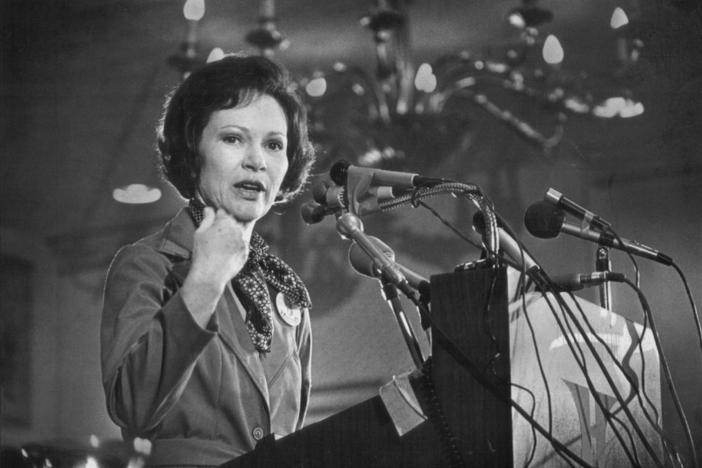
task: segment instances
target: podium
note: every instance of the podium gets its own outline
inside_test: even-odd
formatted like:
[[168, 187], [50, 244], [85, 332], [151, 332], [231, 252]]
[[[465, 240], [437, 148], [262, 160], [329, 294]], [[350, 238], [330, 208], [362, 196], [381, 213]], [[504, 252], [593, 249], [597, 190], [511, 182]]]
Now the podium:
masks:
[[[531, 466], [568, 466], [543, 436], [533, 433], [530, 424], [510, 406], [510, 399], [528, 410], [533, 405], [533, 418], [546, 428], [548, 419], [547, 392], [540, 373], [535, 348], [539, 353], [551, 395], [552, 435], [588, 464], [595, 466], [624, 466], [630, 464], [613, 441], [613, 435], [593, 404], [590, 390], [563, 346], [565, 340], [543, 296], [534, 294], [509, 305], [506, 269], [488, 267], [432, 276], [431, 284], [433, 335], [432, 356], [422, 370], [411, 377], [410, 382], [427, 420], [404, 435], [399, 436], [381, 398], [377, 396], [278, 440], [268, 437], [261, 441], [254, 451], [223, 464], [225, 468], [306, 467], [390, 467], [421, 468], [461, 466], [498, 467], [521, 466], [532, 457]], [[644, 336], [641, 347], [636, 344], [642, 327], [586, 301], [576, 300], [589, 321], [593, 332], [615, 347], [616, 357], [626, 363], [625, 371], [632, 372], [639, 386], [645, 385], [649, 400], [660, 411], [660, 391], [657, 354], [651, 344], [650, 333]], [[590, 358], [587, 365], [595, 388], [609, 405], [617, 404]], [[624, 395], [630, 395], [628, 383], [610, 360], [604, 362]], [[636, 420], [643, 419], [641, 408], [632, 408]], [[639, 450], [643, 467], [651, 463]], [[534, 330], [535, 345], [528, 327], [527, 316]], [[655, 441], [653, 430], [649, 429], [646, 436]]]

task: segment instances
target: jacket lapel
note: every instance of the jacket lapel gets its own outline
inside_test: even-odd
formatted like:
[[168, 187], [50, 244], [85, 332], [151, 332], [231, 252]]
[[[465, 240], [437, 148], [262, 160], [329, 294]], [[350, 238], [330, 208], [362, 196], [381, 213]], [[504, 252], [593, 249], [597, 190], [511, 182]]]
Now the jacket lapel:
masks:
[[228, 284], [222, 298], [218, 304], [216, 313], [221, 337], [232, 350], [244, 367], [262, 395], [267, 406], [269, 406], [269, 392], [264, 369], [258, 352], [255, 348], [248, 333], [244, 318], [245, 312], [243, 306], [236, 296], [231, 284]]

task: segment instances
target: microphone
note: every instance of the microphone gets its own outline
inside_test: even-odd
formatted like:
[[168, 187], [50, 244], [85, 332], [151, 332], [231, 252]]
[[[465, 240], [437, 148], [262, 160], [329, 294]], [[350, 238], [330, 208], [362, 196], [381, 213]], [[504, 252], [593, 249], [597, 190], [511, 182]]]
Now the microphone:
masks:
[[605, 271], [601, 271], [588, 274], [578, 274], [576, 273], [563, 275], [559, 275], [552, 277], [552, 282], [558, 291], [575, 291], [587, 287], [599, 285], [609, 281], [622, 282], [625, 280], [625, 276], [620, 273]]
[[301, 216], [303, 220], [306, 224], [315, 224], [321, 222], [327, 215], [334, 214], [339, 210], [322, 205], [321, 205], [313, 201], [311, 201], [302, 205], [300, 210]]
[[559, 209], [554, 207], [548, 202], [538, 202], [533, 204], [526, 210], [524, 223], [528, 231], [537, 238], [554, 238], [561, 232], [581, 238], [604, 246], [616, 248], [669, 266], [673, 264], [672, 258], [652, 248], [633, 240], [621, 239], [621, 241], [608, 232], [598, 232], [573, 225], [564, 221], [566, 215]]
[[[523, 253], [524, 269], [527, 271], [534, 269], [540, 270], [540, 268], [534, 259], [521, 247], [517, 241], [502, 228], [498, 226], [498, 235], [500, 248], [508, 257], [503, 257], [504, 261], [509, 265], [521, 271], [522, 269], [522, 255]], [[478, 211], [473, 218], [473, 226], [476, 231], [483, 236], [485, 236], [485, 219], [483, 213]]]
[[[374, 263], [358, 244], [354, 242], [350, 246], [348, 254], [349, 262], [356, 272], [364, 276], [378, 279], [382, 274], [376, 267]], [[408, 283], [414, 288], [419, 291], [422, 296], [429, 297], [430, 289], [430, 284], [427, 279], [404, 266], [395, 262], [395, 266], [405, 277]], [[395, 252], [386, 244], [378, 238], [373, 236], [367, 236], [390, 261], [395, 261]]]
[[320, 222], [327, 216], [331, 214], [337, 214], [339, 211], [347, 206], [345, 190], [341, 187], [335, 186], [325, 181], [322, 181], [312, 187], [312, 192], [313, 200], [302, 205], [300, 210], [301, 216], [306, 224], [315, 224]]
[[567, 198], [563, 194], [550, 187], [545, 195], [544, 200], [551, 203], [557, 207], [577, 217], [582, 220], [583, 224], [605, 231], [611, 228], [611, 223]]
[[417, 187], [434, 186], [446, 181], [443, 179], [430, 178], [420, 176], [415, 173], [411, 173], [378, 169], [351, 165], [348, 161], [340, 160], [333, 165], [330, 170], [330, 177], [337, 185], [346, 185], [349, 178], [369, 178], [369, 185], [374, 187], [387, 186], [397, 190], [409, 190]]
[[351, 213], [345, 213], [337, 218], [337, 230], [343, 237], [354, 240], [372, 260], [374, 265], [381, 273], [382, 278], [393, 284], [404, 293], [410, 297], [414, 294], [407, 280], [396, 264], [385, 255], [381, 250], [363, 231], [364, 227], [359, 217]]
[[[335, 185], [325, 181], [321, 181], [312, 187], [312, 196], [314, 201], [305, 203], [301, 208], [301, 215], [304, 221], [308, 224], [314, 224], [320, 222], [327, 216], [331, 214], [339, 214], [341, 210], [349, 210], [349, 205], [347, 191], [346, 187], [342, 185]], [[357, 204], [356, 214], [360, 216], [378, 212], [383, 210], [380, 204], [390, 201], [407, 192], [405, 191], [387, 186], [369, 187], [366, 193], [365, 200]]]
[[346, 208], [348, 204], [345, 187], [331, 184], [323, 180], [312, 187], [312, 194], [313, 200], [322, 205], [332, 208]]

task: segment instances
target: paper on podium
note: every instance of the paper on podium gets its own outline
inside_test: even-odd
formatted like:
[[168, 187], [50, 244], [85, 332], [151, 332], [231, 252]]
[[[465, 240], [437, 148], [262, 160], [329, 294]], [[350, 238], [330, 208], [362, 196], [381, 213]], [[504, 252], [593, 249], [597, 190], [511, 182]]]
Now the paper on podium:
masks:
[[428, 419], [424, 414], [413, 390], [409, 378], [410, 373], [405, 373], [398, 377], [394, 376], [392, 380], [381, 387], [379, 392], [386, 409], [392, 420], [399, 436], [402, 436]]
[[[584, 331], [579, 331], [570, 319], [566, 320], [552, 295], [533, 293], [509, 305], [510, 331], [511, 381], [534, 392], [535, 402], [527, 392], [515, 386], [511, 390], [512, 398], [528, 412], [534, 406], [534, 417], [543, 427], [548, 428], [548, 406], [546, 388], [541, 374], [527, 317], [531, 322], [551, 396], [553, 435], [592, 466], [626, 466], [630, 464], [596, 402], [584, 374], [580, 369], [568, 345], [567, 337], [582, 349], [587, 374], [601, 401], [623, 421], [627, 420], [603, 372], [585, 343], [584, 335], [589, 338], [622, 397], [652, 446], [660, 454], [660, 443], [654, 430], [646, 420], [640, 403], [624, 373], [628, 373], [640, 389], [644, 389], [655, 409], [643, 398], [645, 407], [650, 415], [660, 414], [660, 393], [659, 358], [650, 328], [644, 333], [639, 346], [639, 337], [644, 331], [642, 326], [581, 298], [574, 300], [566, 294], [562, 295]], [[534, 443], [531, 427], [517, 412], [513, 411], [513, 432], [514, 466], [523, 466], [530, 454]], [[554, 451], [548, 441], [537, 433], [537, 445], [533, 465], [567, 466]], [[637, 449], [643, 466], [653, 465], [639, 442]], [[557, 315], [566, 330], [566, 334], [560, 329], [548, 302], [556, 307]], [[610, 348], [616, 360], [622, 363], [623, 370], [616, 366], [602, 342]]]

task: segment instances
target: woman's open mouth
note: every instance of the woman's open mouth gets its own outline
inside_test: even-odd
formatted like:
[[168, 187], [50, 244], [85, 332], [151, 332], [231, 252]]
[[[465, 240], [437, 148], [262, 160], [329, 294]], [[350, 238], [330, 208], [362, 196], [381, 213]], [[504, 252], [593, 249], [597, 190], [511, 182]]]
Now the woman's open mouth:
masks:
[[258, 197], [259, 194], [265, 192], [265, 188], [264, 184], [258, 181], [250, 180], [244, 180], [246, 181], [237, 182], [234, 186], [244, 197], [249, 198], [249, 197], [253, 198]]

